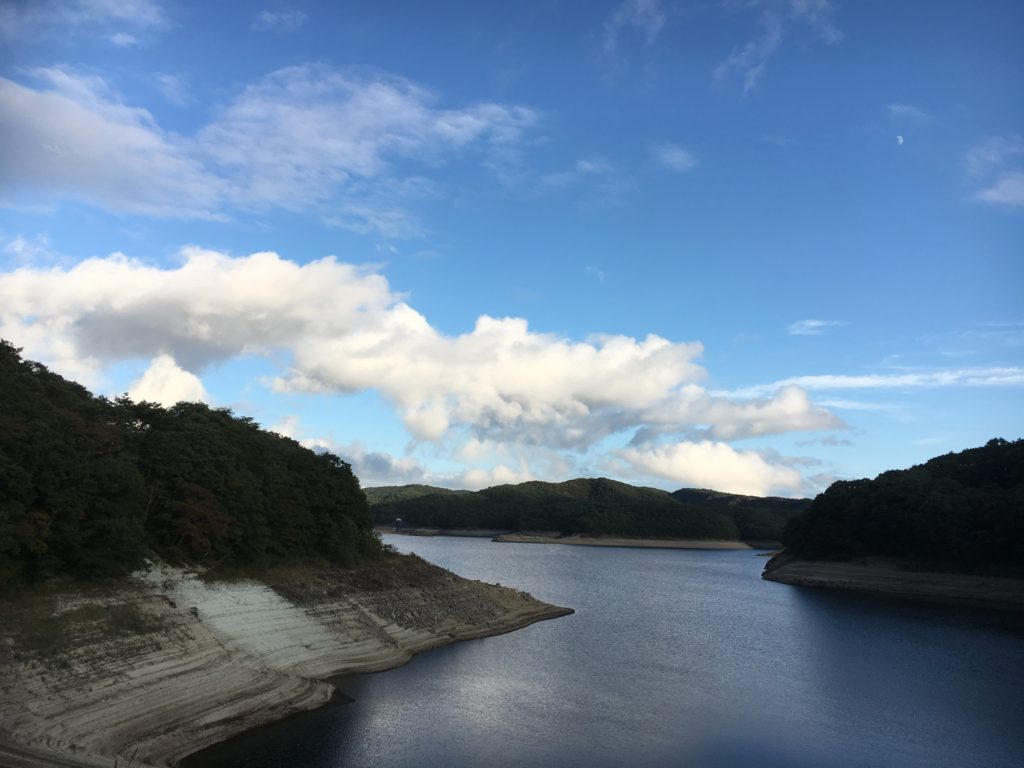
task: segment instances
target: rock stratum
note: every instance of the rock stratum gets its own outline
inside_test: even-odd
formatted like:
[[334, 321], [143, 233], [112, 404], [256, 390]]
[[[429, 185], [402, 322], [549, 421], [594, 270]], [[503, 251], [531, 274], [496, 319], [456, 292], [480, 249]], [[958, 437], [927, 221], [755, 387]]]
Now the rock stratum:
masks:
[[384, 670], [404, 664], [415, 654], [454, 642], [509, 632], [532, 623], [572, 613], [571, 609], [549, 605], [515, 589], [466, 580], [416, 558], [401, 557], [386, 565], [354, 571], [328, 570], [282, 573], [267, 581], [206, 581], [194, 572], [156, 564], [113, 589], [66, 592], [4, 605], [0, 637], [0, 766], [175, 766], [183, 757], [244, 731], [330, 702], [335, 693], [331, 677]]

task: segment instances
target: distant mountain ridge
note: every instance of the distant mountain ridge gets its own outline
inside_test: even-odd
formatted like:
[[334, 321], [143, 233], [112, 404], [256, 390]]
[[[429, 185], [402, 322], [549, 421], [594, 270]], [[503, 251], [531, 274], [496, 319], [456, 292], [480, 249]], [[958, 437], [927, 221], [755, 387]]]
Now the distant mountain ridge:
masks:
[[788, 520], [806, 509], [812, 500], [750, 497], [704, 489], [681, 489], [672, 493], [654, 488], [636, 486], [606, 478], [578, 478], [558, 483], [531, 481], [510, 485], [501, 485], [475, 492], [454, 490], [424, 485], [388, 486], [364, 489], [377, 524], [391, 524], [400, 517], [405, 525], [446, 529], [556, 530], [561, 532], [626, 536], [778, 540]]

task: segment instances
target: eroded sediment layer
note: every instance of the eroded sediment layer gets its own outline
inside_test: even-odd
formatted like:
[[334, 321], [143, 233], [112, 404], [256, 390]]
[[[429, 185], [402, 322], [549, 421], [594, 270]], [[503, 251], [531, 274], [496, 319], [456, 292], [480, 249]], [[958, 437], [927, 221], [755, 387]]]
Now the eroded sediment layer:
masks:
[[[0, 765], [25, 766], [126, 764], [171, 765], [193, 752], [248, 729], [327, 703], [335, 690], [325, 679], [336, 675], [378, 671], [404, 664], [415, 653], [460, 640], [494, 635], [571, 612], [512, 589], [466, 580], [421, 561], [407, 558], [393, 565], [354, 572], [338, 571], [292, 574], [269, 585], [252, 581], [208, 582], [182, 570], [157, 565], [136, 576], [133, 583], [108, 594], [65, 595], [54, 601], [57, 618], [39, 616], [39, 606], [6, 606], [0, 648]], [[57, 645], [33, 632], [34, 621], [46, 632], [60, 626], [76, 635]]]
[[961, 603], [966, 605], [1024, 611], [1024, 580], [1018, 579], [908, 569], [905, 565], [893, 560], [873, 558], [850, 562], [816, 561], [794, 559], [782, 553], [768, 562], [762, 575], [764, 579], [793, 585], [830, 588], [887, 595], [939, 602]]

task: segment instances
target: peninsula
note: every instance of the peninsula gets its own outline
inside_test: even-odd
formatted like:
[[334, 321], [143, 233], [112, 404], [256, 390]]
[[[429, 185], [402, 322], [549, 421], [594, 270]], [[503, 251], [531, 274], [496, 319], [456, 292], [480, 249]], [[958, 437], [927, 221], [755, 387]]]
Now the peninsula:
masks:
[[993, 439], [984, 446], [938, 457], [910, 469], [883, 473], [873, 480], [839, 481], [817, 497], [806, 512], [790, 521], [782, 538], [786, 549], [766, 563], [763, 578], [794, 585], [824, 587], [1024, 611], [1024, 440]]
[[494, 635], [572, 612], [510, 588], [470, 581], [384, 546], [374, 532], [366, 499], [348, 464], [330, 453], [317, 454], [226, 410], [185, 402], [166, 410], [152, 403], [100, 399], [35, 362], [21, 360], [18, 349], [0, 340], [0, 389], [5, 397], [0, 428], [0, 766], [174, 766], [187, 755], [243, 731], [332, 701], [331, 677], [391, 668], [426, 650], [457, 641]]

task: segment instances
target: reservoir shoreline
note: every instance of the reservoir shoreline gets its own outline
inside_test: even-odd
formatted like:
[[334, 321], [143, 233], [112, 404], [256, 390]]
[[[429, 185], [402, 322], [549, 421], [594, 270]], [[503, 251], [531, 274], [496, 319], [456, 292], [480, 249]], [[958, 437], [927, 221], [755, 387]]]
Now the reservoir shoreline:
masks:
[[[572, 609], [541, 602], [519, 590], [465, 579], [416, 558], [404, 558], [392, 564], [359, 572], [317, 571], [270, 581], [205, 582], [195, 573], [158, 564], [134, 576], [131, 584], [97, 594], [66, 592], [50, 606], [2, 604], [0, 707], [0, 765], [21, 768], [106, 766], [173, 766], [205, 748], [242, 733], [337, 701], [331, 678], [390, 669], [404, 665], [417, 654], [457, 642], [509, 633], [530, 624], [574, 613]], [[28, 630], [42, 616], [113, 615], [127, 606], [148, 623], [145, 631], [123, 634], [99, 631], [97, 622], [73, 627], [72, 640], [56, 654], [31, 651]]]
[[465, 529], [409, 528], [397, 531], [378, 526], [375, 532], [407, 536], [446, 536], [464, 538], [486, 538], [499, 543], [555, 544], [577, 546], [659, 549], [737, 550], [760, 549], [773, 549], [779, 546], [778, 542], [745, 541], [728, 539], [665, 538], [604, 535], [563, 534], [553, 531], [513, 531], [493, 529]]
[[955, 604], [1000, 610], [1024, 612], [1024, 579], [911, 569], [897, 560], [881, 558], [868, 558], [849, 562], [817, 560], [803, 560], [781, 553], [767, 562], [762, 575], [762, 579], [790, 585], [883, 595], [903, 599]]

